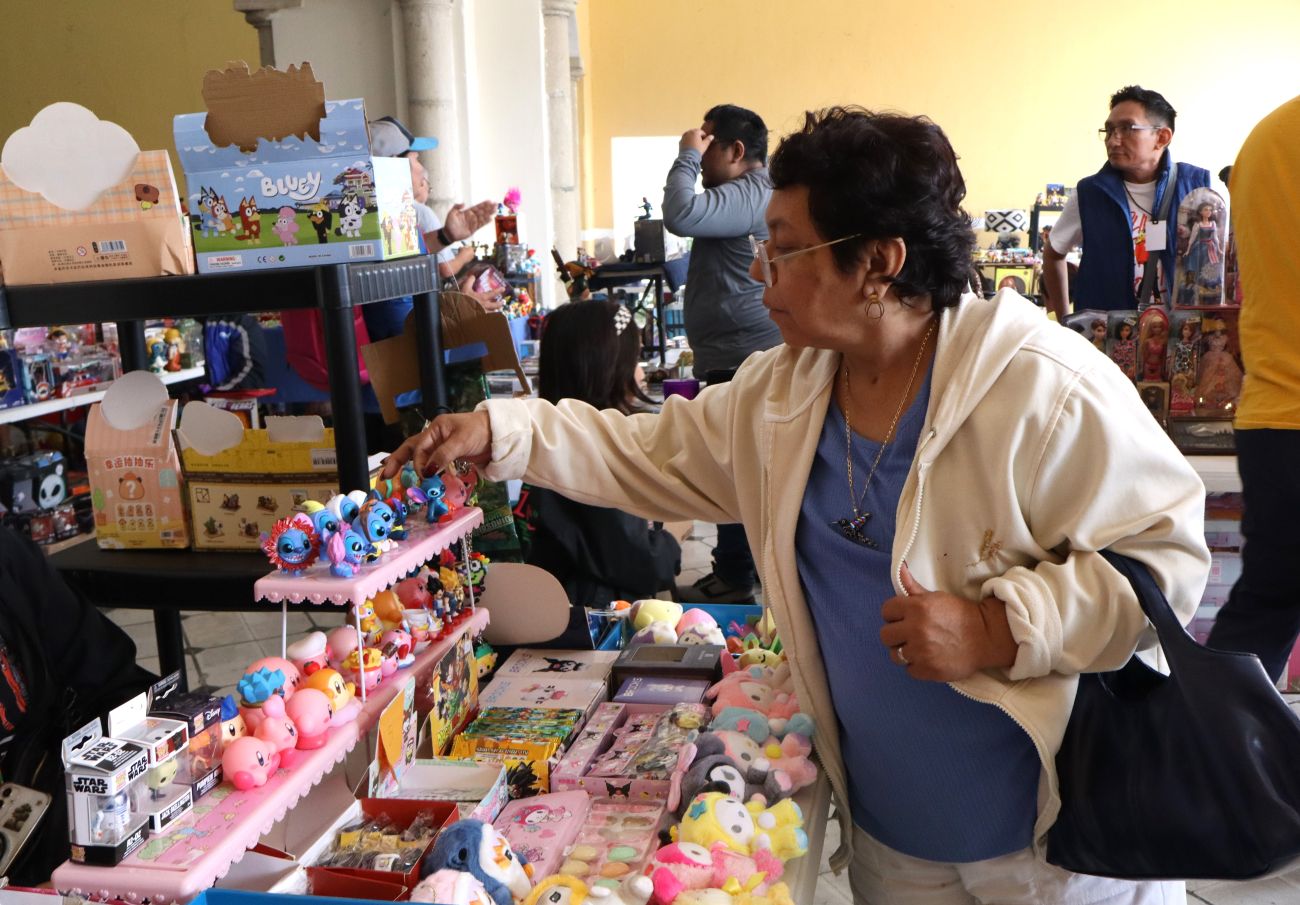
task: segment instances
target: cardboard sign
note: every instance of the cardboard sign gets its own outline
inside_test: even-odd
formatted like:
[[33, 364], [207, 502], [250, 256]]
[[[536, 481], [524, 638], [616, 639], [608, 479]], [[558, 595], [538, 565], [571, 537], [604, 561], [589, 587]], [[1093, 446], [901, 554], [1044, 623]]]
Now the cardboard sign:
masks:
[[89, 281], [194, 273], [194, 253], [182, 216], [176, 181], [166, 151], [140, 151], [128, 132], [76, 104], [58, 103], [45, 108], [28, 125], [12, 134], [0, 154], [0, 265], [5, 283], [12, 285]]
[[231, 63], [225, 70], [208, 72], [203, 83], [208, 112], [177, 115], [174, 120], [175, 142], [187, 183], [187, 209], [200, 273], [391, 259], [419, 253], [420, 247], [409, 161], [371, 156], [363, 100], [326, 101], [308, 63], [282, 72], [266, 67], [251, 75], [245, 63]]

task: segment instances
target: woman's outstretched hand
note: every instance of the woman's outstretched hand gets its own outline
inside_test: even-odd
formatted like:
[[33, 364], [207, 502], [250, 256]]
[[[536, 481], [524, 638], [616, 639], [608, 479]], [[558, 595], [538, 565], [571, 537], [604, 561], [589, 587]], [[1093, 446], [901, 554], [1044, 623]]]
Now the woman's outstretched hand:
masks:
[[487, 411], [442, 415], [433, 420], [425, 430], [409, 438], [383, 462], [379, 475], [382, 479], [396, 477], [408, 461], [413, 462], [417, 474], [424, 476], [436, 473], [454, 461], [460, 459], [481, 466], [488, 464], [491, 457], [491, 424]]

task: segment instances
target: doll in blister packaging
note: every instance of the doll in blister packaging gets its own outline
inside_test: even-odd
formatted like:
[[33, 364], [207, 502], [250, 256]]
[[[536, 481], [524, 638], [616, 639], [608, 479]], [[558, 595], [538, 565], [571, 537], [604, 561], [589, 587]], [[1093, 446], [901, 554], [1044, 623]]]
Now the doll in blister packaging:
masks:
[[1152, 307], [1142, 313], [1139, 323], [1140, 374], [1143, 381], [1165, 381], [1169, 331], [1168, 317], [1162, 309]]
[[1195, 389], [1197, 414], [1229, 414], [1234, 410], [1241, 390], [1243, 372], [1231, 349], [1227, 321], [1222, 317], [1205, 317], [1202, 322], [1202, 342]]
[[1169, 404], [1170, 414], [1191, 414], [1195, 407], [1194, 389], [1199, 361], [1200, 329], [1200, 313], [1192, 313], [1175, 317], [1170, 359], [1170, 377], [1171, 391]]
[[1111, 319], [1111, 330], [1112, 338], [1108, 355], [1129, 379], [1137, 379], [1137, 339], [1135, 335], [1135, 317], [1127, 313]]
[[1192, 190], [1181, 202], [1179, 208], [1179, 235], [1182, 240], [1185, 232], [1185, 251], [1180, 247], [1181, 252], [1175, 274], [1175, 303], [1181, 306], [1222, 304], [1224, 284], [1224, 242], [1226, 230], [1226, 208], [1221, 197], [1208, 187]]

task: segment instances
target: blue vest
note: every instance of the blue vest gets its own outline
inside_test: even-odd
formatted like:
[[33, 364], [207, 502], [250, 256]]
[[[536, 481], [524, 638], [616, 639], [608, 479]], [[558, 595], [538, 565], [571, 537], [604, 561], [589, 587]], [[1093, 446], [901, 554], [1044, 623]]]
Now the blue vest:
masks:
[[[1076, 189], [1083, 235], [1083, 254], [1073, 291], [1076, 309], [1123, 310], [1136, 308], [1134, 288], [1135, 263], [1130, 222], [1130, 210], [1122, 175], [1107, 162], [1096, 174], [1080, 180]], [[1169, 218], [1166, 249], [1160, 253], [1163, 266], [1162, 292], [1166, 300], [1171, 289], [1177, 238], [1178, 206], [1192, 189], [1210, 186], [1210, 173], [1206, 170], [1180, 161]], [[1153, 211], [1159, 211], [1169, 180], [1170, 155], [1167, 149], [1162, 158], [1158, 175]]]

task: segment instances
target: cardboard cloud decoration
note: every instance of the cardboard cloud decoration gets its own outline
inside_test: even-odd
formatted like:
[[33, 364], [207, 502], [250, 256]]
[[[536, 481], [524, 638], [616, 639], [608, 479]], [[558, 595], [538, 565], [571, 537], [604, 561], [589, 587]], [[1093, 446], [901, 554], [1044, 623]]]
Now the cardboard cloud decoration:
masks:
[[92, 111], [74, 103], [60, 102], [46, 107], [35, 116], [29, 125], [14, 132], [5, 143], [0, 155], [0, 169], [18, 187], [40, 195], [53, 205], [67, 210], [82, 211], [91, 207], [102, 194], [128, 178], [134, 169], [140, 149], [129, 133], [117, 124], [99, 119]]

